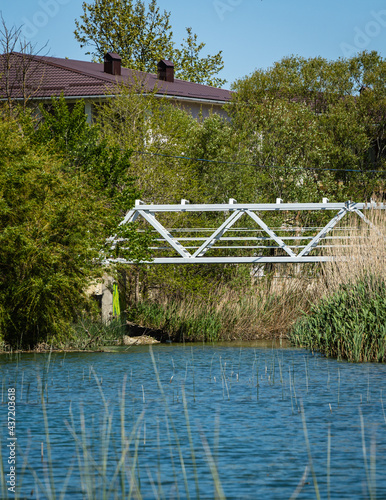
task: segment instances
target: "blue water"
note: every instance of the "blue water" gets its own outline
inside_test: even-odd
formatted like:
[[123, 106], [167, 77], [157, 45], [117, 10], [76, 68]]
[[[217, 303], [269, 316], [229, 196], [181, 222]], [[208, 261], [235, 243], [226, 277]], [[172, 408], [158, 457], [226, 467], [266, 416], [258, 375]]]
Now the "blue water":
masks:
[[[229, 344], [205, 345], [153, 345], [154, 363], [148, 347], [139, 346], [113, 353], [26, 354], [16, 357], [0, 356], [1, 395], [0, 399], [1, 445], [4, 473], [8, 471], [7, 389], [16, 387], [16, 434], [18, 446], [16, 481], [20, 497], [29, 498], [60, 498], [61, 492], [64, 499], [135, 498], [198, 498], [257, 499], [316, 498], [316, 488], [321, 498], [344, 499], [386, 498], [386, 421], [382, 394], [386, 395], [386, 366], [374, 364], [350, 364], [329, 359], [298, 349]], [[48, 434], [45, 424], [44, 407], [48, 423]], [[7, 494], [3, 487], [2, 498]]]

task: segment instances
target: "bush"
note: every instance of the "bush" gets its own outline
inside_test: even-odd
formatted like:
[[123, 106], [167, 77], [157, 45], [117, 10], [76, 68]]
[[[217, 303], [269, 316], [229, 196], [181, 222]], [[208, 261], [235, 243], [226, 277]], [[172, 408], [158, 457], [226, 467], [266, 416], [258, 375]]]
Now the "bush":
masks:
[[332, 295], [323, 297], [318, 303], [312, 306], [310, 312], [299, 319], [294, 325], [290, 332], [290, 339], [293, 344], [319, 351], [325, 355], [356, 362], [386, 362], [386, 284], [382, 277], [372, 274], [367, 274], [354, 283], [342, 284]]
[[13, 347], [32, 347], [40, 342], [51, 342], [53, 338], [65, 337], [70, 329], [70, 325], [82, 310], [93, 306], [84, 292], [91, 278], [101, 272], [99, 262], [99, 248], [105, 236], [106, 223], [110, 223], [110, 214], [106, 214], [106, 200], [91, 188], [85, 175], [80, 172], [65, 173], [63, 163], [57, 156], [47, 153], [46, 148], [33, 145], [21, 131], [17, 123], [0, 118], [0, 338]]

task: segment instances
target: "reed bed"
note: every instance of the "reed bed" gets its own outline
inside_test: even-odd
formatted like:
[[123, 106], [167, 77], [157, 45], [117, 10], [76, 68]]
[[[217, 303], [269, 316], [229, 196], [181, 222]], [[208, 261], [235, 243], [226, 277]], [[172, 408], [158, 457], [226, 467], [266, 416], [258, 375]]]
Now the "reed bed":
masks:
[[[352, 237], [353, 244], [347, 248], [341, 249], [337, 259], [324, 265], [320, 281], [320, 299], [313, 305], [308, 313], [299, 318], [290, 332], [290, 340], [294, 344], [320, 351], [325, 355], [356, 362], [386, 362], [386, 218], [384, 210], [373, 210], [367, 215], [372, 225], [361, 222], [359, 226], [346, 234]], [[355, 221], [351, 221], [351, 227]]]
[[322, 295], [328, 295], [339, 289], [342, 284], [349, 284], [357, 282], [370, 275], [377, 276], [386, 282], [386, 215], [385, 210], [367, 210], [365, 214], [371, 225], [370, 225], [353, 215], [348, 226], [354, 229], [348, 230], [343, 234], [342, 245], [345, 237], [349, 236], [352, 243], [349, 247], [338, 249], [335, 253], [339, 258], [331, 262], [323, 265]]
[[164, 331], [174, 340], [188, 341], [249, 340], [261, 338], [283, 337], [302, 311], [307, 310], [315, 295], [315, 281], [302, 277], [296, 277], [277, 279], [270, 277], [262, 278], [254, 284], [244, 288], [234, 290], [228, 285], [224, 285], [218, 288], [204, 300], [189, 296], [180, 301], [165, 296], [157, 300], [144, 300], [131, 307], [129, 313], [132, 320], [148, 327]]

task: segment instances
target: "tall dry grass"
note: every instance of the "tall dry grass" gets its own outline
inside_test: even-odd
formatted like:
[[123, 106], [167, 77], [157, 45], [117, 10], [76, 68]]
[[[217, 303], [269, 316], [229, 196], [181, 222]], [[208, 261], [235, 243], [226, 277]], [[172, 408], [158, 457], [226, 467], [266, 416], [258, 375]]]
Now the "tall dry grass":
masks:
[[244, 288], [241, 293], [227, 288], [220, 297], [215, 306], [215, 310], [224, 320], [221, 337], [229, 339], [243, 339], [285, 337], [288, 330], [303, 310], [307, 310], [315, 294], [315, 281], [306, 277], [300, 275], [289, 277], [282, 277], [278, 276], [261, 278], [252, 286]]
[[[334, 248], [334, 254], [337, 258], [331, 262], [323, 264], [323, 278], [320, 283], [320, 289], [321, 295], [328, 295], [336, 291], [341, 285], [360, 281], [365, 276], [370, 274], [386, 280], [386, 210], [374, 208], [363, 211], [364, 215], [370, 224], [367, 223], [354, 214], [348, 220], [348, 229], [342, 232], [341, 247]], [[351, 242], [347, 247], [347, 241]]]
[[[291, 343], [319, 351], [325, 355], [356, 362], [386, 362], [386, 211], [374, 209], [366, 212], [370, 225], [363, 222], [349, 229], [343, 237], [350, 235], [350, 247], [335, 249], [336, 259], [324, 265], [320, 286], [321, 297], [310, 309], [309, 313], [299, 318], [290, 332]], [[350, 220], [352, 226], [355, 220]]]
[[204, 299], [198, 299], [192, 295], [180, 300], [164, 295], [151, 301], [142, 301], [131, 308], [130, 313], [132, 320], [147, 327], [162, 330], [176, 340], [194, 341], [249, 340], [261, 338], [284, 337], [291, 326], [303, 311], [308, 309], [315, 296], [315, 281], [304, 276], [299, 276], [282, 278], [269, 276], [260, 278], [250, 285], [235, 289], [231, 285], [222, 285]]

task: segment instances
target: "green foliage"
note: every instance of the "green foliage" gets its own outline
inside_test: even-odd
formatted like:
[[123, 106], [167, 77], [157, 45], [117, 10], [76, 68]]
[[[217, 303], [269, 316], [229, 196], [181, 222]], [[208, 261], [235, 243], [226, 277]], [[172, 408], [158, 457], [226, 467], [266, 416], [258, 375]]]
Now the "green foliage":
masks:
[[[138, 192], [134, 186], [134, 179], [129, 172], [130, 150], [107, 144], [107, 140], [100, 140], [98, 129], [89, 125], [86, 121], [81, 103], [70, 110], [63, 98], [52, 100], [50, 109], [41, 108], [43, 119], [38, 125], [28, 114], [18, 123], [0, 118], [0, 166], [0, 215], [1, 233], [0, 270], [0, 337], [13, 346], [33, 346], [42, 341], [59, 341], [70, 334], [71, 324], [83, 310], [93, 310], [95, 305], [85, 293], [92, 279], [101, 275], [106, 239], [117, 231], [118, 222], [133, 204]], [[134, 226], [121, 235], [127, 239], [125, 250], [115, 249], [114, 256], [128, 255], [135, 260], [148, 258], [147, 249], [151, 240], [147, 234], [138, 233]]]
[[134, 222], [133, 223], [122, 225], [115, 229], [115, 234], [117, 238], [123, 240], [118, 243], [111, 253], [114, 258], [123, 258], [134, 263], [150, 261], [152, 257], [152, 253], [149, 248], [153, 242], [154, 236], [150, 229], [140, 231], [138, 223]]
[[52, 98], [49, 107], [40, 106], [42, 119], [38, 127], [32, 122], [32, 130], [30, 125], [28, 130], [32, 141], [37, 144], [49, 144], [54, 152], [62, 157], [65, 169], [72, 173], [79, 171], [87, 175], [88, 182], [94, 189], [108, 198], [113, 218], [112, 222], [115, 226], [117, 213], [122, 216], [134, 203], [135, 198], [139, 197], [139, 193], [134, 187], [135, 178], [129, 174], [131, 150], [127, 148], [121, 148], [117, 145], [108, 145], [107, 141], [100, 139], [100, 132], [97, 126], [87, 124], [87, 117], [84, 113], [84, 101], [78, 101], [72, 109], [68, 106], [63, 96], [59, 98]]
[[[262, 195], [274, 191], [277, 196], [289, 201], [315, 201], [323, 195], [331, 199], [351, 199], [368, 200], [374, 191], [380, 192], [384, 189], [385, 151], [385, 122], [386, 110], [385, 89], [386, 61], [375, 52], [364, 52], [349, 60], [327, 61], [321, 58], [306, 59], [294, 56], [285, 58], [266, 71], [258, 70], [250, 76], [237, 81], [234, 86], [236, 93], [227, 109], [233, 124], [246, 148], [248, 161], [261, 166], [257, 171], [257, 189]], [[342, 170], [358, 170], [358, 172], [346, 172]]]
[[296, 322], [290, 334], [290, 339], [293, 344], [303, 346], [329, 356], [356, 362], [386, 362], [386, 285], [383, 279], [374, 275], [366, 275], [356, 283], [341, 285], [338, 291], [327, 297], [323, 298], [311, 307], [309, 314], [305, 315]]
[[240, 202], [244, 201], [251, 202], [255, 199], [255, 185], [254, 170], [252, 166], [245, 164], [234, 165], [233, 163], [243, 159], [240, 151], [243, 147], [239, 140], [240, 136], [228, 121], [217, 114], [213, 114], [206, 118], [192, 131], [187, 144], [187, 155], [193, 158], [200, 159], [204, 161], [192, 162], [190, 166], [195, 173], [197, 180], [201, 202], [216, 203], [226, 202], [231, 198], [235, 198]]
[[79, 173], [69, 176], [64, 172], [60, 161], [39, 147], [32, 148], [27, 138], [21, 134], [16, 123], [0, 120], [0, 249], [0, 300], [2, 307], [2, 333], [5, 341], [14, 346], [32, 346], [43, 340], [47, 341], [56, 336], [66, 335], [69, 325], [80, 309], [91, 307], [84, 292], [90, 278], [98, 274], [99, 251], [102, 237], [105, 233], [106, 218], [103, 214], [106, 200], [91, 190], [84, 176]]
[[220, 87], [226, 83], [226, 81], [215, 76], [222, 70], [224, 66], [222, 58], [222, 51], [213, 56], [200, 57], [200, 53], [205, 46], [205, 43], [197, 41], [197, 35], [192, 33], [192, 28], [187, 26], [187, 37], [181, 45], [181, 48], [175, 48], [173, 52], [172, 58], [175, 64], [176, 68], [175, 76], [180, 79], [212, 86], [216, 87]]
[[120, 87], [120, 95], [98, 108], [98, 126], [102, 136], [111, 147], [118, 147], [122, 149], [133, 148], [133, 153], [130, 160], [129, 174], [135, 178], [135, 186], [141, 193], [141, 199], [155, 203], [173, 203], [182, 198], [192, 199], [197, 193], [197, 182], [196, 175], [189, 162], [184, 162], [170, 157], [183, 154], [190, 136], [198, 124], [190, 114], [166, 101], [152, 95], [143, 95], [144, 91], [139, 82], [133, 82], [133, 87]]
[[51, 143], [56, 152], [70, 158], [79, 152], [79, 148], [93, 139], [93, 135], [87, 122], [87, 116], [84, 111], [84, 101], [80, 100], [75, 103], [71, 110], [62, 94], [59, 98], [52, 97], [49, 105], [39, 105], [39, 111], [41, 115], [41, 120], [37, 128], [34, 122], [29, 123], [33, 128], [29, 130], [31, 138], [34, 142], [44, 144]]
[[175, 48], [170, 20], [170, 12], [165, 11], [161, 12], [157, 4], [157, 0], [150, 0], [148, 7], [143, 0], [96, 0], [92, 3], [83, 2], [83, 15], [76, 22], [75, 36], [81, 47], [90, 46], [94, 49], [87, 53], [93, 55], [95, 60], [102, 61], [106, 52], [117, 52], [122, 58], [123, 65], [129, 68], [152, 73], [157, 72], [157, 63], [162, 59], [170, 59], [175, 63], [176, 77], [194, 82], [220, 86], [226, 82], [216, 76], [223, 67], [221, 51], [214, 56], [200, 57], [200, 53], [206, 44], [197, 42], [197, 35], [192, 33], [192, 29], [187, 27], [187, 37], [181, 44], [180, 48]]
[[142, 296], [146, 298], [156, 294], [159, 301], [168, 300], [175, 301], [175, 302], [194, 299], [198, 302], [208, 302], [209, 298], [217, 295], [219, 285], [231, 285], [235, 291], [242, 288], [250, 284], [249, 268], [233, 265], [200, 264], [199, 266], [166, 265], [149, 266], [148, 268], [139, 268], [139, 278], [142, 285], [140, 292]]
[[147, 72], [155, 72], [157, 62], [171, 52], [173, 46], [171, 26], [169, 20], [171, 14], [165, 11], [161, 13], [156, 0], [151, 0], [147, 10], [144, 1], [138, 0], [97, 0], [92, 3], [83, 2], [82, 6], [84, 13], [81, 17], [81, 21], [76, 20], [75, 37], [82, 47], [91, 45], [93, 49], [91, 53], [98, 61], [102, 60], [106, 52], [117, 52], [122, 58], [123, 66]]
[[[137, 178], [130, 164], [131, 150], [125, 140], [121, 146], [117, 140], [112, 144], [107, 140], [108, 134], [103, 138], [98, 125], [88, 125], [84, 110], [84, 105], [82, 101], [70, 109], [62, 95], [59, 99], [52, 98], [50, 108], [41, 107], [40, 110], [43, 118], [38, 128], [34, 128], [31, 139], [40, 144], [50, 144], [54, 151], [62, 156], [66, 171], [71, 175], [79, 170], [85, 176], [90, 187], [106, 199], [108, 209], [104, 215], [107, 223], [105, 235], [109, 236], [113, 234], [125, 239], [124, 245], [117, 245], [113, 253], [116, 258], [120, 257], [135, 261], [150, 260], [148, 248], [152, 240], [149, 232], [140, 233], [136, 224], [125, 225], [117, 227], [119, 221], [134, 204], [135, 199], [140, 197], [139, 186], [135, 186]], [[119, 119], [115, 116], [114, 124], [119, 123]], [[115, 127], [111, 134], [118, 133]], [[105, 126], [109, 127], [106, 119]]]

